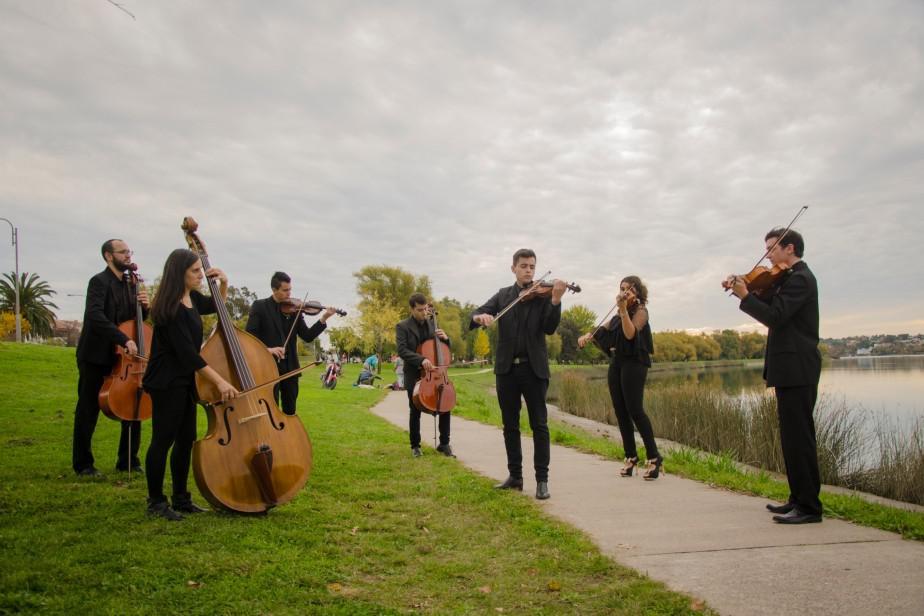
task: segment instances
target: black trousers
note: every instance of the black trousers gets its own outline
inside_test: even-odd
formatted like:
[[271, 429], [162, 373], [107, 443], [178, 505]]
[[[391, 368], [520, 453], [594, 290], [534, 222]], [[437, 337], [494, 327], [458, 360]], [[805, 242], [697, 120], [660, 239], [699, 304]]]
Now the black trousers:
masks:
[[789, 502], [796, 505], [799, 512], [822, 515], [822, 506], [819, 497], [821, 483], [817, 457], [817, 445], [813, 413], [817, 397], [817, 385], [796, 387], [775, 387], [777, 403], [782, 449], [790, 491]]
[[[421, 439], [420, 425], [421, 421], [421, 411], [416, 408], [413, 403], [413, 395], [414, 383], [407, 389], [407, 393], [409, 404], [409, 425], [410, 445], [412, 449], [420, 447]], [[439, 441], [440, 445], [448, 445], [450, 441], [450, 424], [451, 412], [437, 413], [438, 419]]]
[[548, 380], [537, 377], [526, 363], [513, 366], [509, 373], [496, 376], [496, 385], [498, 400], [502, 415], [504, 439], [507, 457], [508, 470], [511, 477], [522, 478], [522, 453], [519, 428], [521, 404], [521, 396], [526, 402], [530, 428], [533, 434], [534, 454], [534, 468], [537, 481], [548, 481], [550, 454], [550, 437], [547, 422], [547, 409], [545, 399], [548, 386]]
[[296, 376], [280, 382], [274, 387], [274, 394], [276, 402], [284, 414], [289, 415], [296, 415], [296, 406], [299, 389], [299, 378]]
[[620, 432], [626, 457], [631, 458], [638, 458], [633, 426], [637, 428], [645, 446], [647, 459], [660, 457], [655, 440], [650, 420], [644, 410], [643, 403], [644, 389], [647, 378], [648, 367], [636, 361], [622, 361], [618, 363], [611, 362], [608, 372], [608, 386]]
[[168, 451], [172, 448], [170, 455], [170, 464], [173, 492], [174, 496], [184, 496], [188, 494], [187, 484], [191, 460], [192, 447], [196, 437], [196, 409], [194, 384], [188, 387], [151, 391], [152, 403], [152, 439], [146, 457], [146, 474], [149, 497], [152, 503], [166, 501], [163, 489]]
[[[111, 373], [112, 367], [78, 361], [78, 396], [75, 410], [72, 446], [72, 466], [75, 472], [94, 467], [95, 461], [92, 451], [92, 438], [96, 428], [100, 412], [98, 396], [106, 376]], [[126, 470], [131, 466], [140, 465], [138, 454], [141, 437], [141, 421], [122, 421], [120, 441], [118, 449], [116, 468]]]

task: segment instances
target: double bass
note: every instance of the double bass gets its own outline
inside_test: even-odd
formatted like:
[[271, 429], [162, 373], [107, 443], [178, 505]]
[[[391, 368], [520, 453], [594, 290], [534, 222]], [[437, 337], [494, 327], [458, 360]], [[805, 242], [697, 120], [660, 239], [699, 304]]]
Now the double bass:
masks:
[[106, 377], [98, 395], [99, 407], [106, 416], [113, 420], [142, 421], [150, 419], [152, 411], [151, 396], [142, 389], [142, 379], [148, 363], [147, 350], [151, 347], [153, 331], [150, 325], [144, 322], [143, 309], [137, 298], [137, 288], [142, 279], [137, 274], [137, 265], [132, 262], [124, 273], [124, 277], [135, 293], [136, 314], [134, 319], [122, 322], [117, 328], [131, 340], [136, 341], [137, 354], [131, 355], [120, 346], [116, 346], [116, 361], [110, 375]]
[[[193, 471], [198, 488], [211, 505], [239, 513], [263, 513], [292, 499], [307, 481], [312, 466], [312, 446], [305, 427], [297, 418], [285, 416], [277, 407], [272, 385], [280, 379], [275, 359], [258, 338], [235, 327], [214, 279], [209, 277], [208, 284], [217, 309], [218, 325], [199, 352], [207, 363], [240, 392], [237, 397], [222, 403], [205, 403], [208, 419], [207, 434], [193, 445]], [[190, 249], [200, 257], [204, 269], [210, 269], [206, 248], [196, 233], [198, 224], [188, 216], [182, 225]], [[221, 400], [221, 396], [214, 384], [197, 374], [196, 384], [200, 399], [207, 401]]]
[[451, 360], [451, 353], [448, 345], [436, 336], [437, 325], [435, 308], [431, 304], [429, 324], [433, 338], [424, 341], [419, 344], [416, 352], [428, 359], [434, 368], [422, 374], [415, 385], [412, 396], [413, 403], [419, 411], [432, 414], [451, 412], [456, 403], [456, 393], [453, 385], [448, 376], [448, 367]]

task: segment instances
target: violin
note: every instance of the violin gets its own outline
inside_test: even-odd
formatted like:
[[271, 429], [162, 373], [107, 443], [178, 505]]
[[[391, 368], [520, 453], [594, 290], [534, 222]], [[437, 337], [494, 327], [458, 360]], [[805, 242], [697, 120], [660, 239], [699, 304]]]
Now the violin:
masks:
[[[521, 292], [522, 301], [531, 301], [537, 298], [551, 298], [552, 290], [556, 281], [549, 281], [542, 280]], [[566, 289], [574, 293], [579, 293], [582, 289], [577, 283], [566, 283]]]
[[749, 293], [753, 293], [759, 297], [762, 297], [781, 280], [784, 274], [789, 270], [789, 266], [785, 264], [776, 264], [770, 268], [760, 265], [755, 266], [751, 271], [745, 274], [734, 276], [722, 282], [723, 288], [729, 291], [733, 286], [736, 279], [742, 279], [746, 284], [747, 289]]
[[433, 414], [450, 412], [456, 403], [456, 393], [453, 385], [449, 379], [447, 370], [451, 359], [451, 353], [448, 345], [436, 336], [437, 324], [436, 318], [438, 314], [431, 304], [429, 311], [430, 330], [434, 338], [419, 343], [417, 353], [424, 356], [433, 365], [433, 369], [421, 375], [414, 387], [412, 400], [416, 408], [422, 412]]
[[[312, 465], [312, 446], [303, 423], [296, 418], [283, 416], [276, 403], [272, 385], [291, 374], [279, 375], [275, 358], [258, 338], [235, 327], [214, 278], [206, 278], [214, 301], [219, 323], [200, 351], [200, 356], [241, 394], [223, 403], [205, 403], [208, 419], [208, 430], [205, 436], [193, 444], [192, 460], [195, 479], [201, 493], [215, 507], [242, 513], [263, 513], [292, 499], [306, 483]], [[196, 233], [199, 225], [187, 216], [182, 225], [189, 248], [200, 257], [204, 269], [211, 269], [205, 246]], [[202, 400], [220, 400], [221, 396], [214, 383], [196, 373], [196, 385]]]
[[[316, 315], [329, 308], [314, 300], [306, 301], [300, 301], [296, 299], [289, 298], [279, 302], [280, 309], [284, 315], [304, 314], [311, 315]], [[346, 316], [347, 312], [338, 308], [334, 308], [335, 314], [342, 316]]]
[[809, 206], [802, 206], [783, 232], [767, 250], [750, 272], [740, 275], [732, 275], [722, 282], [723, 289], [730, 291], [737, 280], [743, 280], [749, 293], [753, 293], [759, 297], [763, 297], [782, 280], [789, 268], [785, 263], [775, 264], [768, 268], [759, 264], [767, 258], [776, 247], [785, 237], [798, 218], [807, 210]]
[[122, 322], [117, 328], [131, 340], [136, 341], [137, 355], [130, 355], [117, 345], [115, 350], [117, 358], [111, 373], [105, 379], [98, 395], [98, 401], [100, 408], [106, 416], [113, 420], [144, 421], [151, 418], [152, 406], [151, 396], [142, 389], [142, 379], [148, 363], [147, 351], [152, 345], [153, 330], [150, 325], [144, 322], [143, 308], [137, 297], [138, 284], [144, 280], [137, 274], [137, 264], [131, 263], [123, 274], [124, 278], [133, 290], [136, 298], [136, 313], [134, 319]]

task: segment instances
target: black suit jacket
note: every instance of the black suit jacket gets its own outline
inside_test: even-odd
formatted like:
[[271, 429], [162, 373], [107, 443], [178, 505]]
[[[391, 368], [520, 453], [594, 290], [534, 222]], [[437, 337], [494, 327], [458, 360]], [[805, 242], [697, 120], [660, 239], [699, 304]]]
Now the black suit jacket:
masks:
[[769, 328], [765, 355], [764, 376], [768, 386], [785, 387], [817, 385], [821, 370], [821, 355], [818, 348], [819, 336], [819, 311], [817, 281], [805, 262], [799, 261], [784, 275], [782, 280], [772, 289], [765, 300], [751, 293], [739, 303], [742, 310]]
[[[416, 352], [420, 343], [434, 338], [430, 323], [426, 321], [423, 326], [425, 333], [421, 332], [416, 320], [411, 316], [396, 324], [396, 337], [397, 353], [405, 362], [404, 372], [406, 389], [411, 390], [419, 377], [424, 356]], [[444, 341], [448, 346], [450, 341]], [[446, 358], [447, 363], [451, 358]]]
[[[117, 328], [120, 323], [136, 318], [135, 296], [125, 282], [108, 268], [95, 275], [89, 280], [82, 328], [77, 348], [76, 356], [79, 361], [110, 367], [114, 362], [116, 345], [124, 346], [129, 338]], [[143, 310], [145, 319], [148, 311]]]
[[[271, 296], [254, 302], [251, 306], [246, 327], [246, 331], [256, 336], [268, 347], [282, 347], [291, 326], [291, 318], [299, 319], [295, 329], [297, 336], [307, 343], [312, 341], [326, 329], [326, 324], [319, 321], [309, 328], [301, 315], [283, 318], [276, 302]], [[280, 374], [297, 369], [299, 365], [297, 354], [296, 339], [294, 335], [288, 341], [285, 359], [277, 362]]]
[[[543, 379], [550, 379], [547, 348], [545, 336], [555, 333], [561, 318], [561, 304], [553, 305], [550, 298], [537, 298], [532, 300], [526, 325], [526, 348], [530, 367], [536, 376]], [[511, 370], [517, 346], [518, 312], [515, 306], [497, 322], [498, 331], [494, 370], [494, 374], [506, 374]], [[471, 317], [481, 314], [495, 315], [518, 297], [520, 290], [515, 284], [500, 290], [482, 306], [475, 310]], [[480, 327], [473, 319], [469, 325], [470, 329]]]

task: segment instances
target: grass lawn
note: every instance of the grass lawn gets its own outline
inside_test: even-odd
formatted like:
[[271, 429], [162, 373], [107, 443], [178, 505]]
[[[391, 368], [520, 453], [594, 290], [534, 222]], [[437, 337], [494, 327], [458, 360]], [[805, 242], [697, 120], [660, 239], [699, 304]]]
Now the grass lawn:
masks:
[[[351, 387], [359, 367], [348, 365], [336, 390], [322, 390], [315, 370], [302, 377], [298, 416], [306, 423], [314, 448], [314, 468], [305, 490], [290, 503], [258, 518], [207, 512], [175, 523], [145, 516], [145, 478], [113, 471], [119, 424], [100, 416], [93, 451], [106, 479], [77, 478], [71, 470], [71, 440], [76, 374], [73, 349], [0, 343], [0, 613], [277, 614], [508, 613], [519, 614], [701, 614], [691, 600], [605, 558], [583, 533], [545, 516], [529, 497], [492, 490], [490, 481], [441, 456], [410, 457], [405, 434], [367, 411], [385, 392]], [[483, 384], [462, 396], [463, 414], [481, 412]], [[150, 438], [150, 423], [144, 425], [142, 455]], [[200, 413], [200, 435], [205, 430], [204, 416]]]

